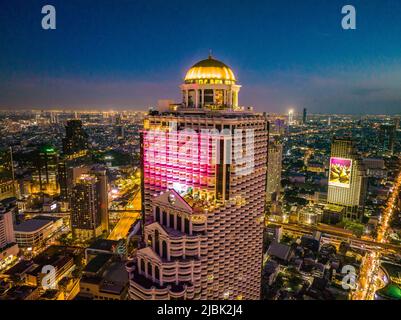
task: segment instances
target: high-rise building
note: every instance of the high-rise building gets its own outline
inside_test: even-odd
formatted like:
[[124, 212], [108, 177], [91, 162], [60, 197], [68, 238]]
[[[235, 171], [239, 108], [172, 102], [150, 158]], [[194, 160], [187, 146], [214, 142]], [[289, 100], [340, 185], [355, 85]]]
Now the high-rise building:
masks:
[[14, 197], [18, 197], [19, 194], [15, 177], [13, 160], [12, 151], [11, 147], [6, 150], [0, 150], [0, 201], [4, 199]]
[[0, 207], [0, 249], [11, 243], [15, 243], [15, 238], [14, 233], [13, 222], [12, 211], [6, 209], [2, 207]]
[[291, 108], [291, 110], [289, 110], [288, 115], [288, 125], [293, 125], [294, 123], [294, 112]]
[[63, 141], [63, 152], [65, 156], [69, 159], [73, 159], [82, 156], [86, 154], [88, 150], [88, 137], [84, 129], [83, 129], [81, 120], [74, 119], [67, 122], [66, 131], [66, 135]]
[[58, 114], [54, 112], [50, 112], [50, 123], [54, 124], [58, 124], [59, 122], [59, 118]]
[[152, 112], [145, 121], [142, 142], [143, 183], [145, 220], [144, 231], [144, 246], [138, 250], [136, 260], [127, 263], [127, 269], [130, 273], [130, 299], [260, 299], [262, 252], [268, 134], [266, 117], [238, 105], [238, 93], [240, 88], [231, 69], [221, 62], [210, 57], [193, 66], [187, 73], [181, 88], [184, 102], [179, 105], [171, 105], [169, 110]]
[[382, 124], [381, 126], [380, 124], [379, 135], [379, 150], [382, 154], [387, 155], [393, 155], [394, 151], [394, 147], [396, 136], [396, 126], [391, 124]]
[[303, 116], [302, 121], [304, 125], [306, 124], [307, 120], [307, 109], [305, 108], [303, 108]]
[[331, 145], [331, 150], [330, 165], [328, 187], [328, 197], [327, 202], [330, 204], [340, 205], [344, 207], [346, 213], [344, 218], [353, 219], [360, 219], [363, 213], [365, 196], [366, 196], [367, 182], [366, 173], [361, 159], [357, 153], [354, 142], [353, 140], [346, 138], [334, 138]]
[[282, 143], [277, 140], [269, 141], [268, 152], [267, 179], [266, 196], [268, 202], [277, 200], [280, 193], [281, 187], [282, 156], [283, 148]]
[[67, 169], [68, 167], [68, 163], [69, 162], [64, 159], [60, 159], [58, 163], [57, 172], [57, 178], [60, 190], [60, 195], [61, 199], [65, 201], [69, 199], [68, 180], [68, 173]]
[[400, 129], [400, 117], [396, 117], [394, 120], [395, 129], [398, 130]]
[[32, 176], [32, 180], [31, 193], [39, 193], [51, 195], [59, 194], [58, 167], [59, 156], [57, 151], [52, 146], [46, 145], [42, 145], [37, 151], [34, 161], [34, 170]]
[[12, 210], [8, 210], [8, 209], [0, 205], [0, 269], [10, 262], [14, 258], [17, 256], [19, 249], [14, 235], [13, 220], [13, 214]]
[[85, 170], [74, 179], [74, 183], [72, 189], [70, 202], [71, 214], [71, 224], [73, 235], [82, 240], [87, 240], [108, 232], [108, 203], [107, 180], [106, 172], [103, 170]]

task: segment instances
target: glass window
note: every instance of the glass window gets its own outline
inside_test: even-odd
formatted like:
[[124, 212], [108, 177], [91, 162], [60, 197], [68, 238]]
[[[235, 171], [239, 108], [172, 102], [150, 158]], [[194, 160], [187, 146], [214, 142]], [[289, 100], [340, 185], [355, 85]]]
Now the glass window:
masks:
[[177, 216], [177, 230], [181, 231], [182, 229], [182, 218], [181, 216]]
[[160, 223], [160, 208], [158, 207], [156, 207], [156, 211], [155, 215], [156, 221]]

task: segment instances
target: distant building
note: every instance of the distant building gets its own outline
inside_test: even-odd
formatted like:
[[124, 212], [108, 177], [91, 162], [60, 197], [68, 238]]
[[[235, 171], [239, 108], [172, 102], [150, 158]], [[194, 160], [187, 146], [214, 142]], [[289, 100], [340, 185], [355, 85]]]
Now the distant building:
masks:
[[267, 185], [266, 196], [268, 202], [277, 200], [279, 196], [281, 188], [282, 159], [283, 147], [282, 143], [275, 141], [270, 141], [268, 148], [268, 154], [267, 177]]
[[401, 118], [397, 117], [394, 119], [394, 123], [396, 130], [399, 130], [400, 128], [400, 119]]
[[382, 124], [379, 129], [379, 151], [384, 155], [393, 155], [396, 136], [396, 126], [391, 124]]
[[346, 139], [334, 138], [331, 145], [331, 153], [328, 186], [328, 197], [327, 202], [330, 204], [340, 205], [346, 207], [346, 212], [343, 218], [354, 219], [361, 219], [363, 212], [367, 186], [366, 172], [361, 159], [358, 155], [354, 143], [351, 139]]
[[294, 123], [294, 112], [291, 108], [291, 110], [289, 110], [288, 115], [288, 125], [293, 125]]
[[307, 109], [305, 108], [303, 108], [303, 116], [302, 121], [304, 125], [306, 124], [307, 120]]
[[383, 179], [387, 178], [387, 170], [385, 166], [385, 163], [384, 159], [370, 158], [363, 158], [363, 163], [366, 169], [367, 175], [369, 177], [378, 178], [382, 178]]
[[66, 131], [66, 135], [63, 141], [63, 153], [67, 158], [72, 159], [82, 156], [86, 154], [88, 150], [88, 137], [82, 126], [81, 120], [74, 119], [67, 122]]

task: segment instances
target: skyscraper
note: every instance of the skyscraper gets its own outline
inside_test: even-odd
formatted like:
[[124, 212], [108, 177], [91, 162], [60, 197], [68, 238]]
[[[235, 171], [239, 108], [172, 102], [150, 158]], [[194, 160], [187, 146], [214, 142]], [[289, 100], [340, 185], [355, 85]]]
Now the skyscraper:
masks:
[[66, 158], [73, 159], [84, 155], [87, 153], [88, 145], [88, 137], [84, 129], [83, 129], [81, 120], [74, 119], [67, 122], [66, 131], [66, 135], [63, 141], [63, 152]]
[[269, 142], [268, 151], [267, 179], [267, 194], [266, 194], [268, 202], [275, 201], [278, 197], [280, 193], [281, 185], [282, 158], [283, 146], [278, 140], [274, 140]]
[[78, 177], [74, 179], [74, 184], [72, 188], [70, 203], [71, 211], [71, 225], [74, 236], [82, 240], [90, 239], [99, 236], [104, 232], [108, 233], [108, 204], [107, 181], [105, 170], [84, 170]]
[[303, 116], [302, 120], [304, 125], [306, 124], [307, 120], [307, 109], [305, 108], [303, 108]]
[[15, 243], [14, 231], [13, 226], [13, 221], [12, 212], [2, 207], [0, 207], [0, 249], [11, 243]]
[[357, 153], [354, 142], [353, 140], [346, 138], [334, 138], [331, 145], [331, 152], [329, 176], [328, 189], [328, 203], [338, 205], [345, 207], [346, 215], [344, 218], [355, 219], [360, 219], [363, 213], [365, 196], [366, 195], [367, 183], [366, 173], [361, 159]]
[[54, 147], [47, 145], [42, 145], [37, 151], [34, 161], [34, 172], [32, 177], [33, 179], [32, 192], [35, 193], [39, 192], [44, 194], [54, 195], [59, 192], [58, 169], [58, 165], [59, 157], [57, 152]]
[[18, 197], [19, 194], [15, 177], [14, 165], [13, 160], [13, 152], [11, 147], [5, 150], [0, 150], [0, 200], [2, 200], [11, 197]]
[[13, 215], [12, 211], [5, 208], [0, 205], [0, 269], [4, 267], [7, 263], [11, 262], [12, 258], [17, 256], [19, 249], [15, 239], [14, 233], [13, 222]]
[[294, 111], [291, 109], [290, 111], [289, 109], [288, 116], [288, 125], [293, 125], [294, 123], [294, 118], [293, 120], [294, 115]]
[[396, 136], [396, 125], [388, 124], [383, 124], [380, 126], [379, 133], [379, 150], [382, 154], [387, 155], [393, 155], [394, 151], [394, 147]]
[[136, 260], [128, 263], [127, 268], [130, 273], [130, 298], [135, 299], [260, 299], [263, 228], [263, 216], [265, 197], [268, 128], [265, 116], [239, 106], [238, 101], [239, 86], [232, 70], [222, 62], [209, 57], [190, 68], [181, 87], [183, 98], [183, 104], [169, 106], [169, 110], [152, 112], [145, 121], [143, 136], [143, 150], [142, 154], [145, 222], [144, 231], [144, 247], [138, 250]]

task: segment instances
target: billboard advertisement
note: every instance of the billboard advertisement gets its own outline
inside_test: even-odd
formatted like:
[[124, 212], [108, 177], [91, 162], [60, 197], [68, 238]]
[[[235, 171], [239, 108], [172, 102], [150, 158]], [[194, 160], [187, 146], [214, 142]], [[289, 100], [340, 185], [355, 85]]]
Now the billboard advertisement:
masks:
[[346, 159], [342, 158], [332, 157], [330, 160], [329, 184], [329, 185], [334, 186], [349, 188], [350, 186], [352, 166], [352, 159]]

